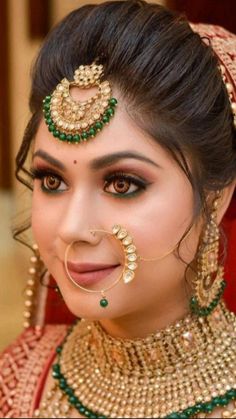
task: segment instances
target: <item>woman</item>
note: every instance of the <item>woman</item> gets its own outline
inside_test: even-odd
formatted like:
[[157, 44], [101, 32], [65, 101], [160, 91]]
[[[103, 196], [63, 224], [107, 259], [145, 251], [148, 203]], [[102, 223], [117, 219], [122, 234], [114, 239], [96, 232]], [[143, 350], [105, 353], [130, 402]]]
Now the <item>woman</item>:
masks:
[[[53, 277], [66, 306], [79, 320], [70, 328], [60, 324], [28, 328], [15, 344], [4, 353], [1, 359], [1, 414], [5, 417], [235, 417], [236, 381], [235, 317], [220, 300], [225, 286], [222, 256], [224, 245], [220, 240], [220, 224], [228, 208], [233, 208], [236, 178], [235, 97], [235, 36], [220, 28], [197, 25], [191, 27], [185, 19], [162, 7], [142, 1], [108, 1], [97, 6], [88, 5], [72, 12], [50, 33], [41, 50], [34, 67], [30, 105], [32, 114], [17, 159], [17, 178], [33, 189], [32, 214], [32, 229], [42, 262], [48, 273], [43, 279]], [[54, 312], [59, 324], [60, 309]]]

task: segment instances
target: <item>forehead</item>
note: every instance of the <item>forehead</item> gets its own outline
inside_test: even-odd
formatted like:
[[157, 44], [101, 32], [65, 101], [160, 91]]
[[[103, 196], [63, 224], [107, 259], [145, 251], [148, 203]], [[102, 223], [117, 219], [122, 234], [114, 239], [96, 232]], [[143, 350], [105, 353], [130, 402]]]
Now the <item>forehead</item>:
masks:
[[34, 153], [39, 149], [43, 150], [60, 160], [65, 161], [72, 158], [84, 162], [97, 157], [108, 154], [130, 150], [141, 153], [153, 159], [157, 158], [157, 160], [169, 158], [164, 150], [152, 139], [136, 125], [134, 121], [129, 116], [126, 110], [121, 105], [117, 107], [115, 115], [110, 122], [95, 138], [91, 139], [86, 142], [78, 144], [65, 143], [53, 137], [53, 135], [49, 132], [44, 120], [41, 121], [35, 138], [34, 149]]

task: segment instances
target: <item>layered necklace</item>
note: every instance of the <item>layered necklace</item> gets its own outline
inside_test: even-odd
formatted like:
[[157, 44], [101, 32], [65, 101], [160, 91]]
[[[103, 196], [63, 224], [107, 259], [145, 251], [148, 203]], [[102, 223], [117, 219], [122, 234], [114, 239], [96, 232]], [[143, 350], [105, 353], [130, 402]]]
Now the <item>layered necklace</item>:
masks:
[[195, 417], [199, 414], [210, 414], [216, 407], [228, 405], [236, 396], [236, 319], [234, 314], [229, 312], [222, 302], [209, 317], [198, 317], [191, 315], [169, 327], [142, 339], [120, 339], [112, 337], [106, 333], [98, 322], [80, 321], [69, 331], [62, 345], [57, 348], [57, 360], [53, 367], [54, 385], [47, 394], [40, 407], [35, 413], [35, 417], [73, 417], [73, 412], [78, 411], [78, 415], [93, 418], [156, 418], [163, 417], [186, 418]]

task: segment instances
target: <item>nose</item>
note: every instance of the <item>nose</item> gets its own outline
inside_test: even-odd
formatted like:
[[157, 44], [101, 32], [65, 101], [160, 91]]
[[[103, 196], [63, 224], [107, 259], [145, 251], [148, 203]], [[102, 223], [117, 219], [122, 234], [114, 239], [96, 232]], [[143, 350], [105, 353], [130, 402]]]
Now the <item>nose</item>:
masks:
[[79, 193], [76, 193], [66, 202], [59, 228], [58, 236], [60, 237], [61, 241], [67, 245], [73, 242], [87, 243], [91, 245], [97, 245], [100, 240], [100, 235], [92, 233], [90, 230], [96, 229], [100, 225], [97, 217], [99, 213], [97, 206], [92, 197], [91, 194], [84, 192], [80, 191]]

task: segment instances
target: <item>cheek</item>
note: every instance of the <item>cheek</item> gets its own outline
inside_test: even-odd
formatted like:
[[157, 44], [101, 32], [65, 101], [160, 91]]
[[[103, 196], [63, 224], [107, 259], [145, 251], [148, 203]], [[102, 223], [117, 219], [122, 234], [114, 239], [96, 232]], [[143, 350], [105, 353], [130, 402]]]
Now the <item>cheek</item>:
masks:
[[151, 199], [142, 204], [140, 211], [136, 211], [132, 221], [132, 227], [137, 245], [144, 257], [158, 257], [163, 255], [175, 247], [191, 224], [193, 212], [193, 205], [192, 192], [190, 191], [186, 194], [180, 194], [174, 191], [175, 190], [169, 191], [168, 190], [162, 193], [156, 192]]
[[35, 191], [33, 194], [32, 207], [32, 229], [34, 238], [39, 248], [40, 254], [45, 261], [45, 255], [49, 255], [54, 242], [55, 242], [56, 234], [58, 227], [59, 211], [55, 211], [55, 206], [50, 203], [50, 199], [45, 199], [39, 192]]

